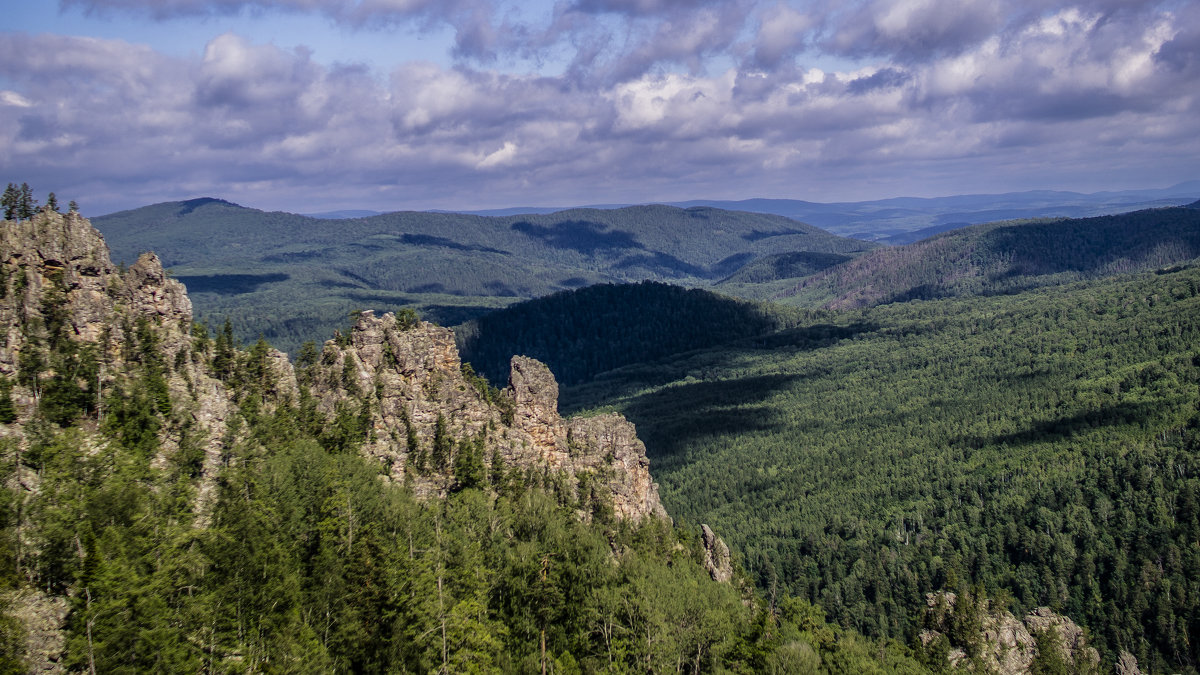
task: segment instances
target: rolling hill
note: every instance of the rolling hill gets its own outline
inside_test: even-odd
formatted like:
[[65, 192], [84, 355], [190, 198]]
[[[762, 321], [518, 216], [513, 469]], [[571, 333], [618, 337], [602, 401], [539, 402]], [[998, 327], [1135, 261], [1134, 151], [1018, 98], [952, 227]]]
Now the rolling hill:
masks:
[[703, 289], [689, 289], [657, 282], [618, 285], [602, 284], [522, 302], [485, 315], [456, 328], [459, 350], [478, 372], [499, 385], [504, 385], [509, 359], [517, 353], [544, 361], [563, 384], [579, 384], [602, 372], [774, 332], [812, 318], [813, 312], [726, 297]]
[[879, 249], [809, 275], [776, 292], [774, 298], [803, 306], [860, 307], [916, 299], [1007, 293], [1038, 287], [1166, 267], [1200, 257], [1200, 210], [1184, 207], [1143, 210], [1125, 214], [1082, 219], [1048, 220], [991, 223], [954, 230], [905, 246]]
[[303, 340], [318, 339], [344, 325], [347, 313], [364, 308], [391, 310], [409, 306], [441, 324], [456, 324], [515, 301], [603, 282], [666, 280], [686, 285], [708, 284], [767, 254], [802, 251], [853, 256], [877, 245], [840, 237], [780, 216], [723, 211], [719, 209], [642, 206], [611, 210], [579, 209], [555, 213], [500, 217], [408, 212], [332, 221], [279, 212], [262, 212], [212, 198], [159, 204], [94, 219], [95, 225], [105, 236], [117, 261], [131, 261], [143, 250], [153, 250], [190, 290], [199, 315], [214, 322], [230, 316], [249, 340], [261, 334], [284, 349], [295, 350]]
[[707, 206], [724, 209], [776, 214], [806, 222], [836, 234], [897, 245], [915, 242], [936, 233], [970, 225], [1005, 220], [1043, 218], [1082, 218], [1123, 213], [1151, 208], [1178, 206], [1194, 200], [1200, 192], [1200, 181], [1189, 181], [1161, 189], [1108, 191], [1087, 194], [1067, 191], [1041, 190], [995, 194], [972, 194], [925, 198], [902, 197], [856, 202], [824, 203], [785, 199], [752, 199], [735, 201], [699, 200], [671, 203], [681, 207]]

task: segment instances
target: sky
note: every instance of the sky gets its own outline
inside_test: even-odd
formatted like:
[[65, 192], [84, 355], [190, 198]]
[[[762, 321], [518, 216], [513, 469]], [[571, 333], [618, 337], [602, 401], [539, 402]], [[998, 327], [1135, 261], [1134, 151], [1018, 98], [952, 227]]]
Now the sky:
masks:
[[312, 212], [345, 209], [467, 209], [769, 197], [823, 202], [1047, 189], [1081, 191], [1163, 187], [1200, 178], [1200, 2], [1188, 0], [540, 0], [0, 0], [0, 182], [28, 182], [41, 199], [48, 190], [96, 215], [158, 202], [210, 196], [261, 209]]

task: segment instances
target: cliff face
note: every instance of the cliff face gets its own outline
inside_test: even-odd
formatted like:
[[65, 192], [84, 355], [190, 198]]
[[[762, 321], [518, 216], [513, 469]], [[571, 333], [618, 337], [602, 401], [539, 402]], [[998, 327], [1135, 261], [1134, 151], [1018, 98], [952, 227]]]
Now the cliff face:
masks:
[[347, 337], [327, 342], [316, 363], [301, 373], [324, 415], [353, 414], [369, 418], [362, 452], [387, 464], [392, 479], [411, 482], [421, 494], [443, 494], [455, 485], [454, 469], [464, 452], [477, 453], [490, 474], [515, 470], [555, 480], [560, 479], [585, 514], [610, 506], [617, 516], [636, 520], [648, 515], [667, 517], [649, 472], [644, 446], [637, 438], [633, 425], [617, 414], [565, 420], [557, 412], [558, 385], [550, 371], [538, 361], [520, 356], [512, 358], [509, 388], [497, 391], [463, 369], [451, 331], [426, 323], [413, 324], [390, 313], [379, 317], [364, 311]]
[[[284, 354], [270, 349], [262, 356], [264, 406], [297, 401], [303, 385], [332, 426], [347, 415], [364, 422], [362, 452], [385, 463], [393, 479], [410, 482], [420, 494], [443, 494], [455, 485], [454, 467], [463, 452], [476, 453], [487, 471], [552, 482], [575, 498], [584, 514], [610, 507], [618, 518], [666, 517], [649, 471], [645, 450], [632, 425], [617, 414], [565, 421], [557, 412], [557, 385], [548, 368], [533, 359], [514, 358], [511, 386], [500, 392], [464, 371], [450, 330], [389, 314], [380, 317], [364, 311], [349, 335], [327, 342], [317, 362], [296, 373]], [[192, 306], [182, 285], [168, 277], [157, 257], [148, 252], [124, 272], [113, 267], [103, 237], [80, 215], [42, 212], [30, 221], [6, 222], [0, 230], [0, 374], [11, 384], [17, 423], [0, 426], [0, 433], [17, 434], [34, 415], [45, 385], [58, 377], [56, 354], [69, 352], [77, 363], [80, 345], [95, 346], [95, 374], [77, 384], [86, 414], [101, 418], [104, 397], [115, 388], [129, 385], [127, 374], [140, 368], [161, 378], [170, 397], [171, 419], [160, 432], [160, 465], [187, 439], [204, 450], [196, 507], [203, 519], [229, 438], [227, 422], [236, 414], [237, 395], [222, 377], [212, 341], [192, 335]]]
[[[222, 382], [210, 374], [206, 354], [194, 353], [192, 341], [192, 305], [182, 284], [168, 277], [156, 255], [146, 252], [124, 273], [113, 265], [103, 237], [81, 216], [44, 211], [28, 221], [4, 222], [0, 230], [0, 361], [0, 374], [11, 384], [17, 424], [0, 425], [0, 434], [20, 436], [24, 425], [31, 420], [48, 388], [64, 375], [56, 370], [70, 364], [72, 372], [89, 372], [87, 379], [75, 382], [87, 416], [102, 417], [104, 400], [117, 387], [129, 387], [131, 372], [154, 364], [176, 409], [173, 421], [162, 428], [160, 453], [153, 461], [159, 466], [177, 449], [185, 432], [196, 439], [204, 453], [196, 506], [202, 515], [209, 502], [219, 463], [230, 408], [229, 393]], [[21, 476], [25, 485], [37, 483], [35, 475]]]

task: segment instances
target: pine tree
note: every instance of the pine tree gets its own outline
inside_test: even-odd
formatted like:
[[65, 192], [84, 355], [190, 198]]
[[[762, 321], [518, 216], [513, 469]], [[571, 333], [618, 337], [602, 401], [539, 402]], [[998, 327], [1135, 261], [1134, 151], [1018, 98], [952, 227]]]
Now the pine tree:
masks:
[[17, 420], [17, 412], [14, 400], [11, 395], [12, 389], [12, 384], [6, 377], [0, 376], [0, 423], [8, 424]]
[[431, 457], [435, 470], [443, 472], [449, 467], [451, 456], [452, 442], [449, 435], [445, 418], [439, 413], [435, 425], [435, 432]]
[[32, 190], [27, 183], [22, 183], [19, 189], [19, 196], [17, 214], [18, 219], [28, 219], [32, 218], [35, 212], [37, 203], [32, 194]]
[[46, 203], [46, 208], [57, 213], [59, 208], [58, 203], [56, 196], [54, 192], [49, 192]]
[[16, 220], [20, 197], [19, 188], [14, 184], [10, 182], [5, 189], [0, 204], [2, 206], [5, 220]]

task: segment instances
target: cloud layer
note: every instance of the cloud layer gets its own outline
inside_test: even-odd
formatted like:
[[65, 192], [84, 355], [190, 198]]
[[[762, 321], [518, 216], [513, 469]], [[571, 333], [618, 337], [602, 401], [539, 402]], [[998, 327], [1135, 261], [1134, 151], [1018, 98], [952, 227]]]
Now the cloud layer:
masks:
[[0, 33], [0, 168], [7, 178], [57, 190], [96, 212], [173, 198], [210, 194], [266, 208], [453, 208], [714, 197], [787, 196], [819, 200], [1012, 189], [1140, 186], [1196, 178], [1200, 154], [1200, 8], [1183, 2], [916, 0], [787, 3], [740, 0], [579, 0], [556, 3], [534, 17], [509, 5], [472, 0], [361, 0], [349, 3], [318, 0], [69, 0], [63, 4], [100, 16], [132, 12], [156, 21], [237, 12], [315, 12], [352, 30], [452, 28], [457, 36], [451, 61], [356, 65], [319, 63], [306, 49], [287, 50], [233, 33], [215, 35], [200, 54], [189, 58], [166, 56], [134, 42], [50, 34]]

